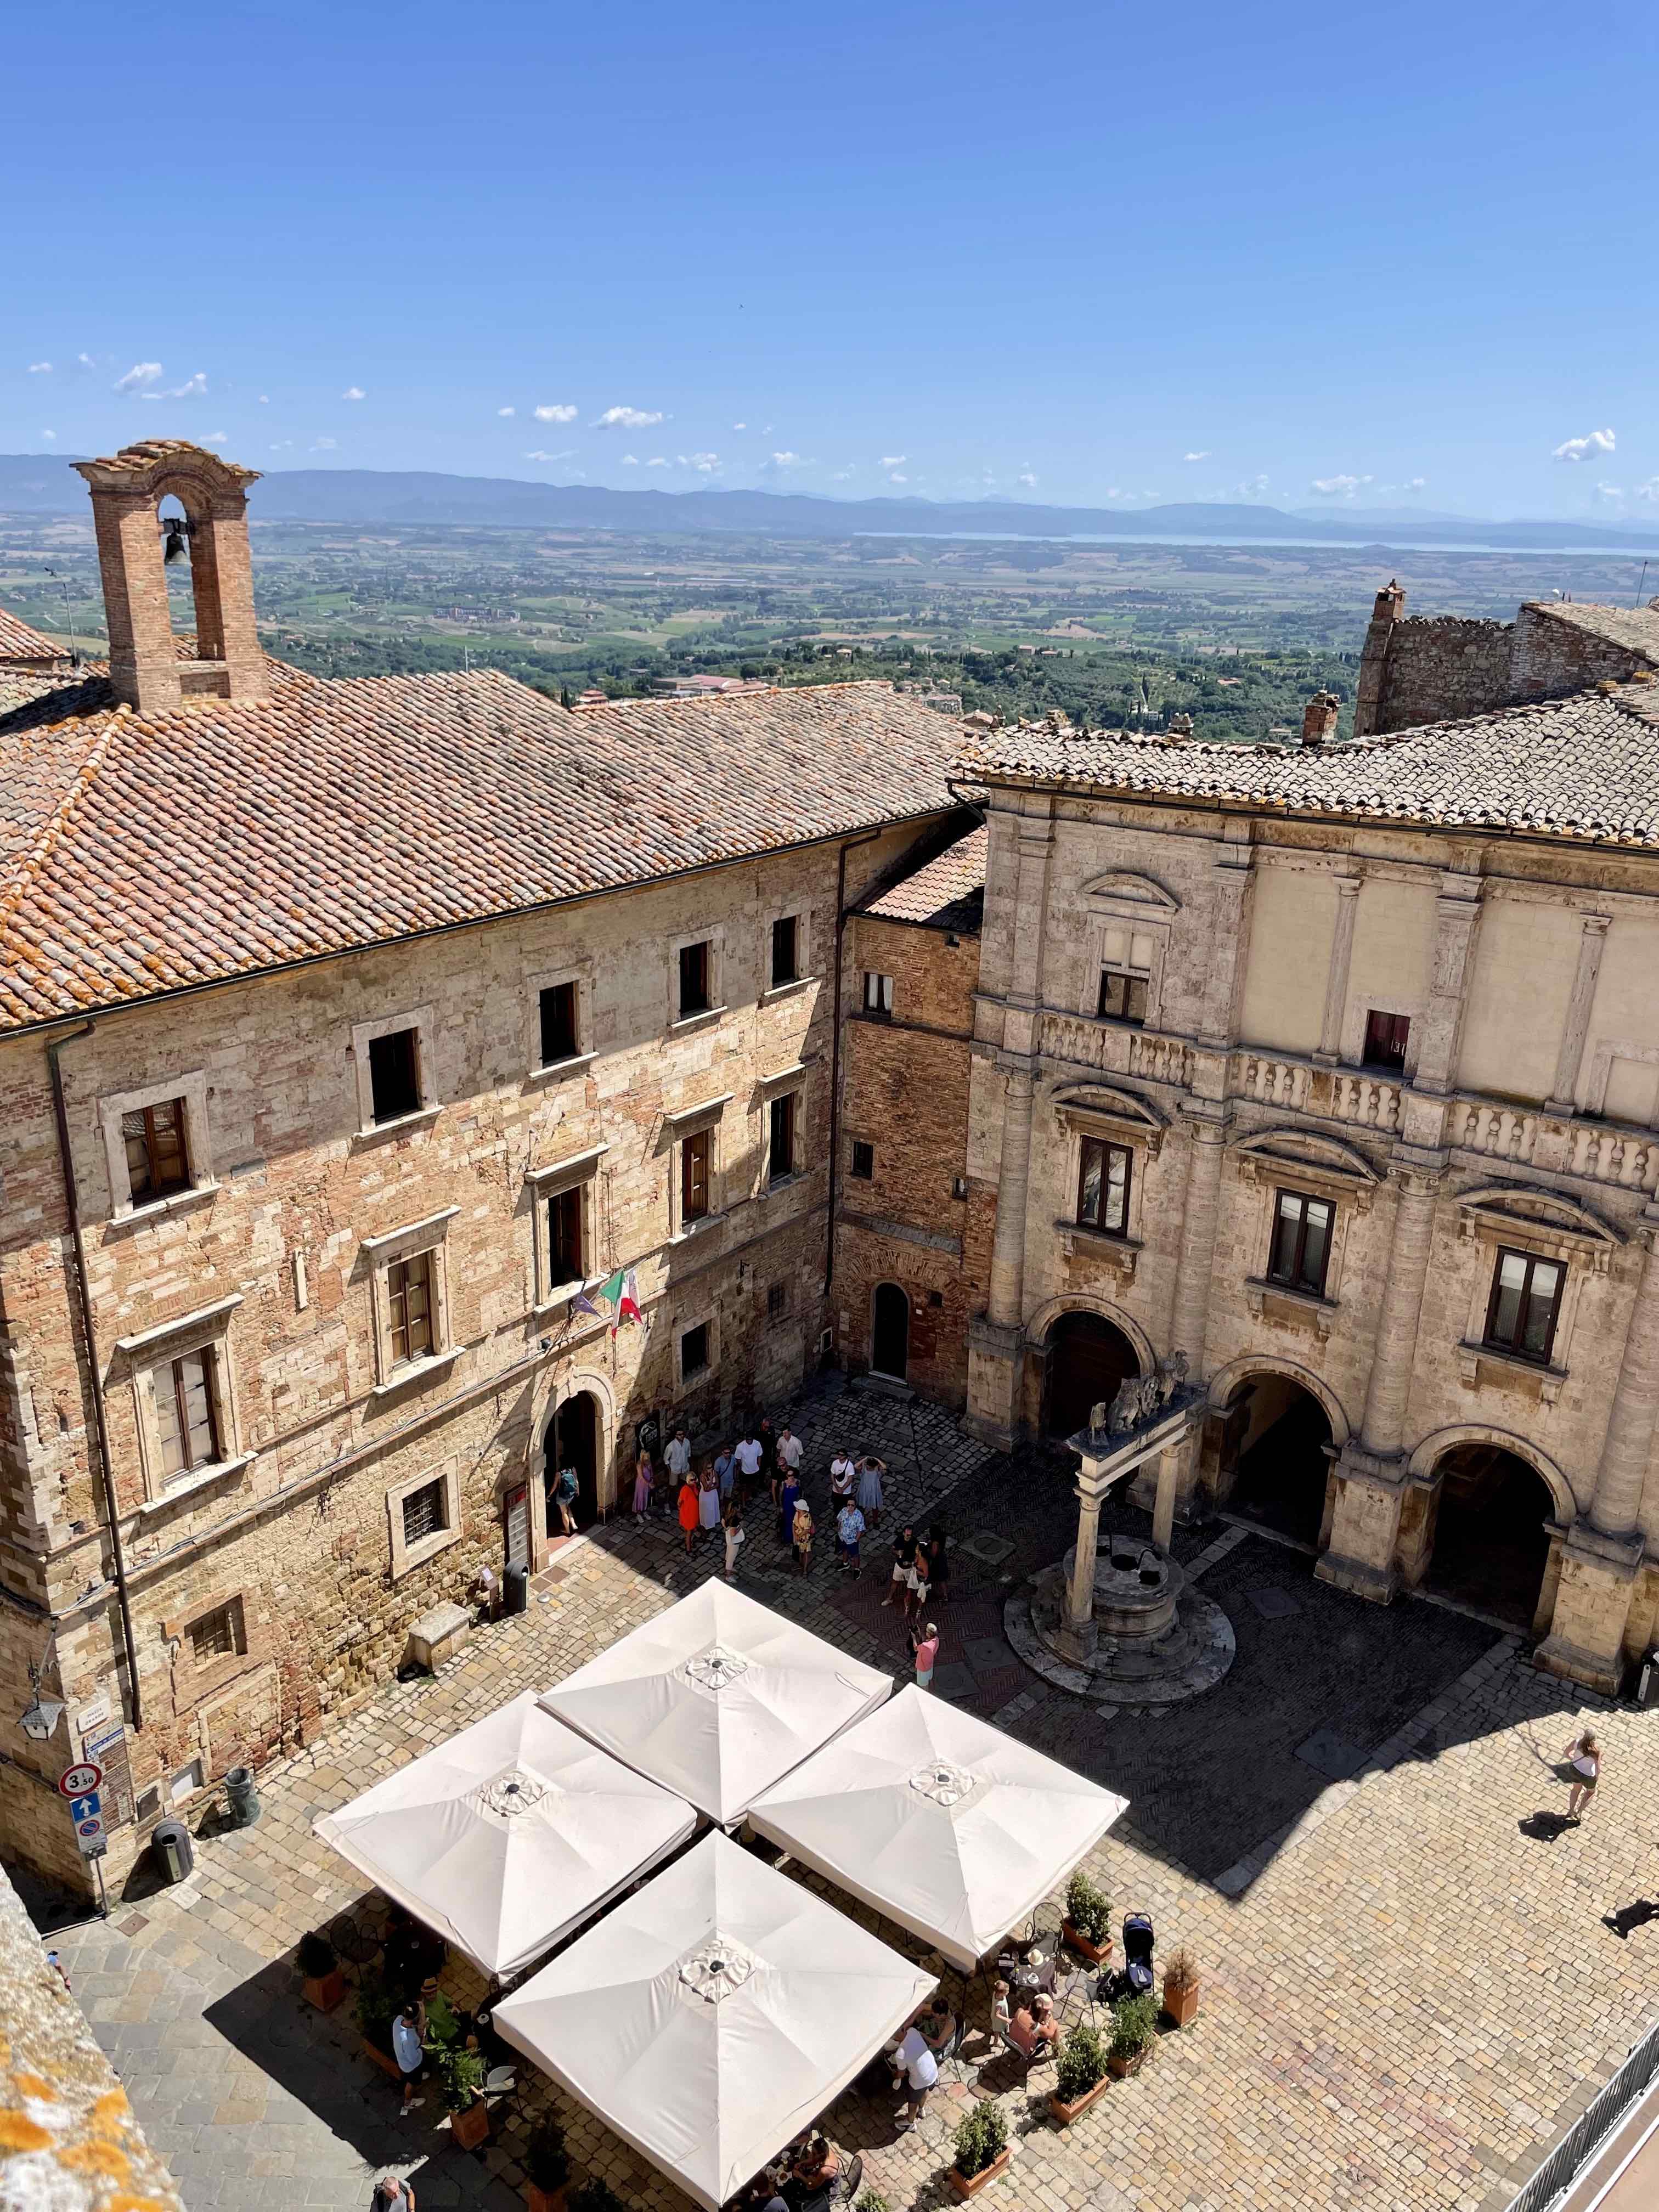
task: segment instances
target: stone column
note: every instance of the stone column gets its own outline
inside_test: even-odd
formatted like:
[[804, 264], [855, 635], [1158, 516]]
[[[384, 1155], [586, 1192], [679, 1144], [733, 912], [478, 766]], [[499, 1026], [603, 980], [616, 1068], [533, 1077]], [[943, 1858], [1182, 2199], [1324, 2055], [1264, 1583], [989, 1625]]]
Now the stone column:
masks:
[[1330, 957], [1320, 1041], [1313, 1058], [1322, 1065], [1337, 1065], [1340, 1057], [1341, 1025], [1349, 979], [1360, 878], [1353, 876], [1337, 878], [1339, 902]]
[[1659, 1411], [1659, 1212], [1651, 1202], [1644, 1211], [1640, 1235], [1645, 1247], [1642, 1273], [1628, 1328], [1617, 1383], [1597, 1474], [1590, 1516], [1594, 1527], [1606, 1535], [1626, 1537], [1635, 1534]]
[[1611, 917], [1591, 913], [1583, 916], [1577, 964], [1565, 1017], [1551, 1095], [1546, 1103], [1546, 1111], [1566, 1118], [1576, 1112], [1575, 1096], [1599, 970]]
[[1152, 1522], [1152, 1542], [1167, 1551], [1172, 1540], [1177, 1494], [1184, 1461], [1190, 1456], [1179, 1443], [1167, 1447], [1158, 1456], [1156, 1492]]
[[997, 1206], [988, 1296], [988, 1316], [993, 1322], [1005, 1327], [1018, 1325], [1022, 1317], [1027, 1199], [1035, 1084], [1029, 1064], [1009, 1068], [1005, 1095]]
[[1466, 870], [1448, 870], [1441, 877], [1431, 994], [1419, 1037], [1413, 1086], [1416, 1091], [1442, 1096], [1454, 1087], [1470, 963], [1480, 912], [1483, 884], [1478, 875]]
[[1187, 1354], [1190, 1376], [1196, 1381], [1204, 1374], [1204, 1352], [1225, 1138], [1224, 1109], [1190, 1101], [1183, 1109], [1190, 1147], [1171, 1330], [1172, 1348]]
[[1094, 1598], [1094, 1581], [1102, 1495], [1079, 1482], [1077, 1490], [1079, 1509], [1073, 1569], [1066, 1595], [1066, 1626], [1068, 1637], [1078, 1646], [1086, 1646], [1091, 1640]]

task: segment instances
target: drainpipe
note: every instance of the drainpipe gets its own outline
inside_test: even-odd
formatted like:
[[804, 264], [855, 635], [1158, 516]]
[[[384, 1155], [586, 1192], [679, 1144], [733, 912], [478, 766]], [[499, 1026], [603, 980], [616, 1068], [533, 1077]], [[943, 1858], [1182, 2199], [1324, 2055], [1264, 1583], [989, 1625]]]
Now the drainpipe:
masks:
[[835, 1272], [836, 1222], [838, 1193], [839, 1133], [841, 1113], [841, 1042], [842, 1022], [842, 993], [847, 855], [851, 849], [879, 838], [883, 831], [877, 830], [842, 843], [839, 853], [834, 966], [831, 1084], [829, 1143], [830, 1160], [827, 1245], [823, 1296], [828, 1300], [832, 1290]]
[[89, 1020], [80, 1029], [47, 1042], [46, 1049], [63, 1184], [74, 1245], [74, 1273], [82, 1328], [82, 1378], [90, 1390], [94, 1415], [100, 1481], [109, 1533], [115, 1585], [127, 1669], [131, 1720], [135, 1732], [143, 1728], [141, 1692], [103, 1391], [97, 1369], [96, 1346], [85, 1248], [58, 1056], [68, 1043], [90, 1036], [96, 1024]]

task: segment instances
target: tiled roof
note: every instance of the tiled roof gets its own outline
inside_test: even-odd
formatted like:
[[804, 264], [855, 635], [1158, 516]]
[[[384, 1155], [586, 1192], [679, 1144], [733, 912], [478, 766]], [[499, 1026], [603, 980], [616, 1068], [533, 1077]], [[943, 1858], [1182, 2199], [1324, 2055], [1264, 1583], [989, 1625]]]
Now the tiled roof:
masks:
[[1573, 601], [1528, 603], [1530, 611], [1643, 655], [1652, 665], [1659, 667], [1659, 602], [1632, 610]]
[[235, 705], [206, 697], [150, 720], [115, 703], [100, 678], [35, 690], [0, 720], [0, 1030], [804, 843], [945, 808], [952, 726], [880, 682], [775, 690], [696, 700], [627, 701], [573, 713], [495, 672], [325, 682], [273, 663], [270, 696]]
[[1057, 731], [1043, 724], [969, 730], [957, 761], [961, 774], [988, 781], [1031, 782], [1060, 788], [1221, 802], [1276, 812], [1397, 821], [1440, 828], [1476, 828], [1659, 850], [1659, 684], [1635, 683], [1455, 721], [1425, 725], [1391, 736], [1324, 745], [1222, 745], [1122, 733]]
[[982, 826], [971, 830], [935, 857], [871, 901], [865, 910], [875, 917], [969, 933], [979, 931], [982, 921], [988, 842], [988, 831]]
[[35, 663], [68, 660], [67, 650], [0, 606], [0, 668], [8, 663]]

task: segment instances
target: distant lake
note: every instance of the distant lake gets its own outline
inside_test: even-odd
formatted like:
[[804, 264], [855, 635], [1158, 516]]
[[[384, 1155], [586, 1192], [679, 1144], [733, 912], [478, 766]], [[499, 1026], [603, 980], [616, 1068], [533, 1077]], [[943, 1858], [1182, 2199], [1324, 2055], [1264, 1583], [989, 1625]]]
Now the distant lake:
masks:
[[1374, 547], [1387, 550], [1532, 556], [1659, 562], [1659, 541], [1650, 550], [1611, 544], [1604, 546], [1510, 545], [1393, 536], [1348, 542], [1285, 536], [1268, 538], [1158, 533], [1140, 538], [1126, 534], [904, 530], [890, 532], [859, 531], [849, 533], [855, 538], [898, 540], [911, 539], [1072, 544], [1115, 547], [1203, 546], [1224, 549], [1314, 550], [1334, 553], [1362, 553]]

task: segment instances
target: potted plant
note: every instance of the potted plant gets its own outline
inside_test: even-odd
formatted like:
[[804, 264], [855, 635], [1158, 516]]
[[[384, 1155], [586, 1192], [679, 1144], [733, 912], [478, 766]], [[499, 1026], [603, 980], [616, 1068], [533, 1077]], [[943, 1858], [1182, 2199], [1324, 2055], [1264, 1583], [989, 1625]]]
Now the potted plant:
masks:
[[955, 2131], [953, 2163], [946, 2171], [946, 2180], [957, 2198], [966, 2200], [994, 2180], [1006, 2169], [1011, 2159], [1006, 2118], [995, 2100], [978, 2101], [958, 2122]]
[[1108, 2085], [1107, 2051], [1096, 2027], [1084, 2023], [1073, 2029], [1066, 2037], [1058, 2059], [1056, 2087], [1048, 2099], [1051, 2114], [1060, 2125], [1069, 2125], [1102, 2094]]
[[530, 2136], [525, 2161], [527, 2175], [524, 2193], [529, 2212], [566, 2212], [566, 2188], [571, 2170], [564, 2129], [550, 2114], [543, 2118]]
[[325, 1936], [312, 1931], [301, 1937], [295, 1957], [307, 2001], [323, 2013], [332, 2012], [343, 1999], [347, 1984], [334, 1948]]
[[627, 2209], [616, 2193], [605, 2180], [596, 2176], [590, 2176], [572, 2192], [568, 2201], [568, 2212], [627, 2212]]
[[442, 2100], [450, 2112], [452, 2137], [459, 2147], [471, 2151], [488, 2138], [490, 2130], [489, 2110], [481, 2094], [486, 2070], [481, 2053], [465, 2045], [447, 2044], [430, 2048], [434, 2070]]
[[872, 2187], [860, 2191], [854, 2207], [854, 2212], [891, 2212], [890, 2199], [879, 2191]]
[[391, 2048], [391, 2026], [398, 2007], [382, 1974], [366, 1971], [360, 1979], [355, 2016], [365, 2055], [394, 2081], [402, 2082], [402, 2071]]
[[1113, 2009], [1113, 2027], [1108, 2057], [1109, 2070], [1115, 2078], [1123, 2079], [1138, 2072], [1156, 2037], [1159, 2011], [1157, 1999], [1150, 1993], [1121, 1998]]
[[1184, 2027], [1199, 2009], [1200, 1978], [1195, 1960], [1183, 1947], [1175, 1952], [1166, 1966], [1164, 1982], [1164, 2009], [1178, 2027]]
[[1105, 1893], [1079, 1869], [1073, 1873], [1067, 1883], [1062, 1933], [1068, 1946], [1089, 1962], [1099, 1966], [1110, 1959], [1113, 1945], [1110, 1933], [1111, 1904]]

